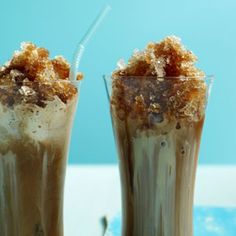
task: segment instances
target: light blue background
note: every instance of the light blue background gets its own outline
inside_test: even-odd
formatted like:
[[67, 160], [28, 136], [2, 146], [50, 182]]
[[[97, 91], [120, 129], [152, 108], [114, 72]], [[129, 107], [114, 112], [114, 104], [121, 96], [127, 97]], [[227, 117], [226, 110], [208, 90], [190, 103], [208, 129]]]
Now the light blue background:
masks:
[[[148, 41], [158, 41], [167, 35], [174, 34], [182, 38], [185, 45], [199, 56], [200, 60], [199, 66], [208, 74], [214, 74], [216, 78], [210, 100], [201, 147], [200, 158], [200, 163], [236, 163], [236, 89], [236, 25], [236, 0], [181, 0], [177, 1], [171, 0], [162, 1], [152, 0], [121, 0], [117, 1], [113, 0], [108, 2], [113, 9], [92, 40], [85, 52], [80, 69], [85, 73], [85, 79], [81, 88], [81, 94], [73, 132], [70, 159], [70, 163], [110, 163], [116, 162], [116, 154], [109, 114], [109, 108], [102, 78], [102, 74], [109, 74], [116, 66], [117, 60], [122, 57], [127, 59], [135, 48], [143, 48]], [[0, 64], [9, 59], [13, 51], [18, 49], [21, 41], [32, 41], [37, 44], [48, 48], [53, 56], [61, 54], [70, 60], [76, 44], [105, 2], [101, 0], [69, 0], [65, 1], [59, 0], [40, 1], [32, 0], [0, 0]]]

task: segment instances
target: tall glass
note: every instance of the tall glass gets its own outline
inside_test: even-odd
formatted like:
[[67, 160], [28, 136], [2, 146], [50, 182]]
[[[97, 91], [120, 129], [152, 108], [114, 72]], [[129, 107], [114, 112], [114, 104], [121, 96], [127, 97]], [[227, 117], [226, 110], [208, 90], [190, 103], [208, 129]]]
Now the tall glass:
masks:
[[[51, 98], [43, 104], [38, 104], [36, 98], [35, 103], [25, 100], [17, 101], [17, 96], [9, 96], [7, 90], [13, 88], [7, 85], [0, 85], [0, 93], [1, 97], [0, 106], [0, 236], [63, 236], [63, 198], [65, 174], [70, 137], [74, 114], [76, 110], [78, 95], [78, 88], [79, 82], [73, 82], [75, 94], [71, 99], [64, 102], [56, 96]], [[54, 86], [58, 86], [58, 81], [50, 82], [50, 88], [45, 84], [45, 92]], [[33, 81], [28, 83], [33, 83], [29, 87], [36, 87], [39, 85]], [[72, 83], [68, 81], [62, 81], [59, 83]], [[14, 105], [10, 102], [14, 100]]]
[[122, 76], [117, 82], [117, 78], [106, 77], [105, 82], [110, 101], [111, 114], [116, 142], [119, 155], [119, 164], [122, 194], [122, 236], [193, 236], [193, 205], [194, 187], [200, 141], [204, 121], [206, 104], [213, 78], [209, 77], [199, 80], [195, 78], [167, 78]]

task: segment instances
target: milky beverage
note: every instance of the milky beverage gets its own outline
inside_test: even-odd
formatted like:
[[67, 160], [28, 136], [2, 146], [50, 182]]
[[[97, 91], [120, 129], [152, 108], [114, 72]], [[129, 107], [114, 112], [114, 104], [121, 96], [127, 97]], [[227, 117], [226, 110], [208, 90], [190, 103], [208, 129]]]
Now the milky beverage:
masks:
[[144, 51], [134, 53], [127, 65], [119, 64], [120, 68], [112, 73], [111, 112], [119, 155], [120, 172], [122, 191], [122, 236], [193, 236], [192, 218], [194, 185], [196, 169], [207, 96], [207, 87], [204, 77], [204, 73], [194, 66], [196, 59], [192, 52], [185, 49], [178, 38], [171, 36], [158, 43], [150, 43]]
[[0, 236], [63, 236], [63, 197], [65, 170], [66, 166], [68, 149], [70, 138], [70, 133], [77, 102], [78, 91], [75, 85], [68, 81], [69, 69], [69, 64], [61, 57], [57, 57], [51, 61], [48, 57], [48, 51], [42, 48], [38, 48], [29, 42], [22, 45], [22, 51], [15, 53], [13, 59], [0, 69], [0, 75]]

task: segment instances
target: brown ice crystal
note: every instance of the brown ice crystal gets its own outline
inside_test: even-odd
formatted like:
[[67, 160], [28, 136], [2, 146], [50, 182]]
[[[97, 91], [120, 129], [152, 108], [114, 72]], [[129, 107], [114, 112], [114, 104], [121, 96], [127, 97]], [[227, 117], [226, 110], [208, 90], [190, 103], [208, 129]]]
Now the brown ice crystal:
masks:
[[195, 62], [197, 61], [197, 57], [190, 51], [185, 48], [182, 44], [180, 39], [175, 36], [168, 36], [163, 40], [159, 43], [149, 43], [144, 51], [136, 51], [133, 55], [129, 60], [127, 65], [119, 69], [114, 72], [114, 76], [124, 75], [129, 76], [140, 76], [177, 77], [181, 76], [186, 77], [204, 77], [204, 73], [202, 71], [195, 67]]
[[70, 65], [62, 56], [58, 56], [53, 59], [49, 59], [49, 51], [44, 48], [40, 48], [31, 43], [22, 43], [20, 51], [15, 52], [15, 53], [10, 61], [0, 68], [0, 101], [8, 106], [12, 106], [22, 102], [35, 104], [42, 107], [46, 105], [47, 101], [53, 100], [56, 95], [65, 103], [78, 93], [77, 88], [68, 80], [69, 78]]

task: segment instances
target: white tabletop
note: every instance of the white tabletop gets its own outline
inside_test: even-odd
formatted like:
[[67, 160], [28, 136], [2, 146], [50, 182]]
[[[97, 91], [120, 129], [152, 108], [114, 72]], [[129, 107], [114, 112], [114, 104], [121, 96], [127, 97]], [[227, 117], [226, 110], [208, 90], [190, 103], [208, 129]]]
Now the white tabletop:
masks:
[[[65, 190], [64, 220], [65, 226], [65, 236], [102, 236], [102, 229], [100, 221], [101, 217], [106, 215], [110, 216], [113, 215], [120, 210], [120, 188], [118, 166], [116, 165], [85, 165], [81, 166], [69, 166], [67, 172]], [[197, 174], [197, 177], [195, 193], [195, 205], [210, 206], [221, 206], [236, 207], [236, 190], [235, 186], [236, 176], [236, 166], [199, 166]]]

